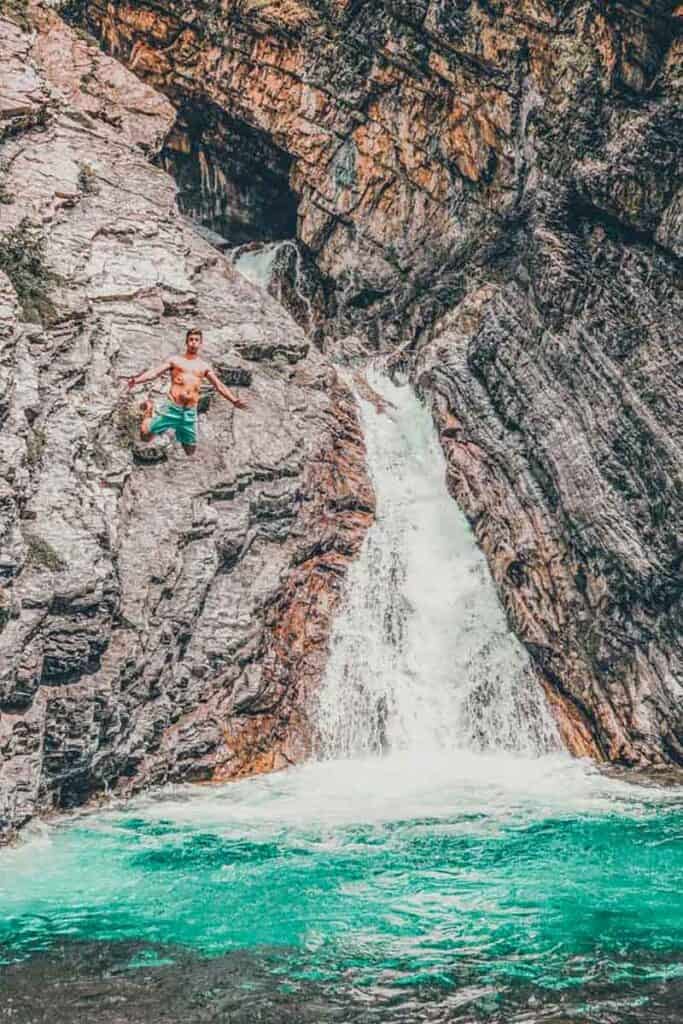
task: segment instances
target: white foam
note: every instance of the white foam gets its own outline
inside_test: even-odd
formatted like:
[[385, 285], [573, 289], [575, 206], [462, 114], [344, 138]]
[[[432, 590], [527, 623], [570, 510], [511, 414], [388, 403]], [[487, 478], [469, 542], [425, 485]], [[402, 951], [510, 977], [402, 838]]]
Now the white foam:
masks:
[[527, 655], [510, 632], [487, 567], [466, 520], [446, 490], [444, 460], [430, 416], [409, 387], [399, 387], [375, 372], [369, 382], [388, 404], [384, 413], [365, 400], [361, 404], [369, 469], [377, 494], [377, 517], [360, 556], [349, 572], [345, 602], [334, 627], [329, 663], [319, 697], [318, 715], [324, 756], [369, 754], [383, 749], [419, 751], [426, 755], [432, 750], [501, 749], [538, 753], [559, 748], [557, 735], [541, 690], [529, 675]]
[[[380, 824], [399, 820], [454, 819], [461, 829], [463, 818], [471, 817], [475, 828], [478, 819], [488, 831], [498, 821], [514, 820], [518, 824], [531, 820], [582, 815], [639, 815], [655, 806], [680, 803], [682, 789], [641, 787], [602, 775], [590, 762], [577, 760], [562, 752], [532, 758], [508, 753], [485, 754], [469, 750], [425, 753], [405, 751], [387, 756], [312, 762], [280, 773], [249, 779], [219, 787], [182, 786], [137, 799], [125, 807], [124, 816], [135, 814], [147, 820], [163, 820], [240, 835], [258, 835], [292, 829], [295, 833], [313, 827], [343, 828], [355, 824]], [[105, 827], [117, 814], [88, 819]]]
[[262, 288], [267, 289], [271, 279], [275, 258], [282, 243], [268, 243], [257, 249], [245, 251], [235, 258], [233, 264], [235, 269], [254, 284]]

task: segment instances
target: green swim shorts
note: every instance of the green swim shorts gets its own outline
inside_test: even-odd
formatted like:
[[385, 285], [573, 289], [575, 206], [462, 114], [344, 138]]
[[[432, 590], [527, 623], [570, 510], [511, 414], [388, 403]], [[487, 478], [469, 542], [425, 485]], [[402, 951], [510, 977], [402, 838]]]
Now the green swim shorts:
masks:
[[167, 400], [162, 406], [159, 412], [151, 421], [148, 428], [150, 434], [160, 434], [170, 429], [174, 429], [177, 441], [184, 445], [197, 445], [197, 407], [181, 407]]

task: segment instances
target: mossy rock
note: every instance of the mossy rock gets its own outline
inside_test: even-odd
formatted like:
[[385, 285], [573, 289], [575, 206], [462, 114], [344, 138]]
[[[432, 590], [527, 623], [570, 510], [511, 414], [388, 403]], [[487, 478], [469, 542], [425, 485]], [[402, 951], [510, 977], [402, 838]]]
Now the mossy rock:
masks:
[[25, 317], [27, 321], [44, 323], [53, 320], [56, 312], [54, 305], [48, 293], [48, 286], [56, 281], [56, 276], [45, 266], [45, 240], [40, 230], [27, 219], [23, 218], [17, 226], [0, 236], [0, 269], [6, 273], [13, 286]]
[[123, 448], [132, 448], [139, 439], [139, 432], [142, 415], [140, 405], [140, 400], [129, 394], [124, 396], [118, 405], [116, 411], [115, 419], [117, 439]]
[[168, 457], [169, 441], [165, 439], [160, 439], [150, 442], [145, 442], [139, 441], [133, 445], [133, 453], [135, 461], [142, 464], [152, 464], [166, 461]]
[[67, 568], [67, 564], [59, 555], [50, 543], [42, 537], [34, 534], [30, 534], [25, 538], [28, 550], [27, 553], [26, 564], [32, 566], [45, 569], [52, 572], [57, 572], [62, 571]]
[[30, 16], [28, 0], [0, 0], [0, 15], [19, 26], [23, 31], [28, 31], [32, 28]]
[[28, 436], [26, 442], [26, 462], [30, 467], [34, 467], [40, 464], [46, 446], [47, 440], [44, 430], [39, 428], [31, 431]]

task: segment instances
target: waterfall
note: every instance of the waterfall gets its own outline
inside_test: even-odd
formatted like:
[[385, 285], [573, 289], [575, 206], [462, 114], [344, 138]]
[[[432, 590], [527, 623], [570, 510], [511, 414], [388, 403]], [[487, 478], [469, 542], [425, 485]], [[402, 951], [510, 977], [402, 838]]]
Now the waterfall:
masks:
[[241, 246], [231, 252], [233, 267], [254, 284], [270, 292], [284, 308], [289, 308], [283, 294], [283, 275], [287, 275], [286, 254], [293, 256], [293, 267], [289, 282], [293, 294], [305, 315], [304, 329], [310, 332], [315, 322], [315, 317], [312, 301], [306, 289], [306, 273], [300, 248], [294, 239], [287, 239], [280, 241], [264, 243], [257, 248], [247, 249]]
[[559, 748], [556, 730], [538, 683], [533, 679], [525, 652], [510, 632], [486, 564], [466, 520], [446, 490], [444, 460], [430, 416], [409, 386], [398, 386], [374, 371], [367, 380], [382, 400], [375, 405], [359, 397], [366, 440], [368, 465], [377, 496], [377, 515], [360, 556], [348, 574], [344, 606], [337, 617], [331, 640], [331, 652], [318, 700], [317, 717], [322, 757], [347, 757], [399, 751], [502, 750], [534, 755]]
[[[377, 494], [377, 516], [360, 556], [348, 574], [345, 601], [332, 631], [330, 655], [315, 711], [320, 750], [324, 758], [366, 756], [386, 752], [506, 751], [534, 755], [560, 749], [557, 731], [524, 650], [510, 631], [483, 556], [466, 521], [445, 488], [446, 466], [429, 413], [409, 386], [399, 386], [375, 369], [368, 373], [369, 392], [376, 391], [377, 403], [358, 395], [367, 448], [368, 467]], [[298, 297], [303, 273], [297, 246], [289, 241], [266, 244], [254, 250], [236, 249], [232, 260], [237, 270], [266, 290], [273, 280], [278, 255], [292, 247], [297, 254], [294, 285]], [[312, 319], [308, 296], [300, 295]]]
[[272, 276], [275, 261], [279, 248], [284, 243], [277, 242], [273, 243], [265, 243], [260, 247], [245, 251], [241, 246], [231, 254], [234, 268], [254, 284], [267, 290]]

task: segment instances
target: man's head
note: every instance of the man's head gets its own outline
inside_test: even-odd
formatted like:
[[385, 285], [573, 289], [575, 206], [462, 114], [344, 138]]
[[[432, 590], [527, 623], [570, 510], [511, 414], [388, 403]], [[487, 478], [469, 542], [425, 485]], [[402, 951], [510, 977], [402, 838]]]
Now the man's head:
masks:
[[186, 349], [189, 354], [197, 355], [202, 345], [203, 338], [201, 330], [193, 328], [186, 333]]

